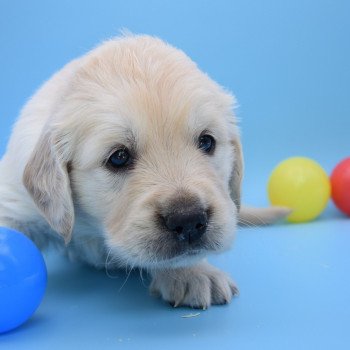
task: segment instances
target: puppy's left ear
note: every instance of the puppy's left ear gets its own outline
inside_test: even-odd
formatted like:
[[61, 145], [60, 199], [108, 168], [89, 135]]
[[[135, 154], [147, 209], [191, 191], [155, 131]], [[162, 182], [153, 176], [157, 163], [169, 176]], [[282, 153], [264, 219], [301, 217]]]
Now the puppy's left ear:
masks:
[[238, 213], [241, 206], [241, 182], [242, 182], [244, 166], [243, 161], [243, 157], [241, 144], [239, 140], [232, 140], [232, 144], [234, 151], [234, 162], [233, 166], [230, 180], [229, 184], [230, 188], [230, 195], [237, 208]]
[[23, 182], [27, 190], [33, 199], [37, 207], [53, 229], [59, 233], [64, 239], [67, 244], [70, 240], [74, 222], [74, 209], [68, 171], [68, 163], [62, 150], [62, 143], [65, 143], [52, 131], [48, 130], [44, 130], [41, 135], [27, 164], [24, 170], [23, 178]]

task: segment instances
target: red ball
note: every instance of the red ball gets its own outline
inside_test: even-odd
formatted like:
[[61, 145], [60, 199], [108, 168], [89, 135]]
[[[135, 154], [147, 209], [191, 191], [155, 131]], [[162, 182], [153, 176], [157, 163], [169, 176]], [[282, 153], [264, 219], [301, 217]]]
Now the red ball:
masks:
[[331, 182], [332, 194], [332, 198], [335, 204], [341, 211], [350, 216], [350, 157], [340, 162], [334, 169], [332, 173], [330, 178]]

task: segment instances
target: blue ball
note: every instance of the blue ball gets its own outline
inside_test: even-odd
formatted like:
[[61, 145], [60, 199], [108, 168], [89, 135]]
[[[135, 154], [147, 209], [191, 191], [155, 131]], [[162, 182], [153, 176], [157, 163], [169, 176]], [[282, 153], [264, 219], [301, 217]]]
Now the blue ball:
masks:
[[0, 227], [0, 333], [9, 331], [23, 324], [33, 314], [40, 304], [46, 288], [47, 280], [47, 272], [45, 263], [41, 253], [30, 239], [20, 232], [4, 227]]

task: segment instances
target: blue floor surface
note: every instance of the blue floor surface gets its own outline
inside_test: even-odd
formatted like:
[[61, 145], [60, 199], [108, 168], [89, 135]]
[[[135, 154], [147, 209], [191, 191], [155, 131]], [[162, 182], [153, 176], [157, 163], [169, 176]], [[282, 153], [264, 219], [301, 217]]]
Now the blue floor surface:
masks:
[[49, 277], [48, 289], [43, 302], [33, 318], [22, 327], [0, 337], [0, 348], [10, 350], [53, 349], [113, 349], [117, 348], [134, 349], [212, 349], [216, 347], [224, 349], [348, 349], [350, 342], [350, 293], [350, 219], [340, 218], [328, 218], [307, 224], [289, 225], [277, 225], [272, 227], [240, 229], [233, 249], [225, 254], [211, 258], [212, 263], [230, 273], [239, 285], [241, 294], [230, 305], [213, 307], [206, 311], [198, 311], [199, 315], [187, 318], [182, 317], [198, 312], [187, 308], [174, 309], [162, 301], [149, 296], [147, 288], [148, 280], [145, 275], [141, 280], [139, 272], [131, 273], [126, 282], [127, 275], [123, 272], [97, 271], [73, 264], [52, 253], [46, 255]]

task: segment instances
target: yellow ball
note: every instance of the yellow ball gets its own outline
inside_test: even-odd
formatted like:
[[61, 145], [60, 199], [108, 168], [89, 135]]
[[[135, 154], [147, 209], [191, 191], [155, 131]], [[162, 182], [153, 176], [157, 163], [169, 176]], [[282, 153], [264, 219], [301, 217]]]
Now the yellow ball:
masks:
[[289, 207], [294, 211], [286, 218], [290, 222], [303, 222], [313, 220], [322, 213], [326, 206], [330, 196], [331, 191], [330, 180], [323, 168], [316, 162], [308, 158], [302, 157], [293, 157], [282, 162], [273, 170], [268, 183], [268, 193], [270, 201], [273, 205]]

